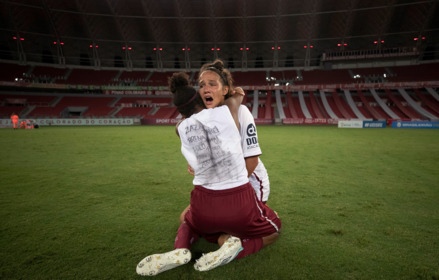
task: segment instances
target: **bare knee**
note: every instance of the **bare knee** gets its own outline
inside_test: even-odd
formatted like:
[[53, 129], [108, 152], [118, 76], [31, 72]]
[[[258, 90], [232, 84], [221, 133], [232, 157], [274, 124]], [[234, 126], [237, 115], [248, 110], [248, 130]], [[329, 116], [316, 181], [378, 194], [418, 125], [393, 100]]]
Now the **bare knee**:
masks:
[[181, 214], [180, 217], [180, 223], [181, 225], [184, 221], [186, 213], [189, 211], [190, 206], [191, 205], [187, 206]]
[[280, 234], [277, 232], [275, 233], [274, 233], [268, 236], [264, 237], [263, 238], [263, 248], [272, 244], [279, 238]]

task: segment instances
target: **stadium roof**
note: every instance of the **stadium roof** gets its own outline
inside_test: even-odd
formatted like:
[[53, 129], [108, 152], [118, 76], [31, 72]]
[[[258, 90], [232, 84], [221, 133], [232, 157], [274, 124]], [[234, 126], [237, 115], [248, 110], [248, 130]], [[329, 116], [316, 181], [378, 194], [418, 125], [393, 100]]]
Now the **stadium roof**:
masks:
[[328, 50], [346, 49], [351, 50], [385, 47], [420, 46], [422, 51], [428, 46], [439, 43], [439, 4], [437, 0], [309, 0], [305, 1], [267, 0], [103, 0], [0, 0], [0, 31], [2, 35], [0, 41], [0, 59], [34, 62], [49, 62], [73, 65], [94, 65], [98, 62], [102, 67], [157, 68], [197, 68], [205, 61], [221, 58], [237, 68], [304, 66], [307, 60], [310, 65], [318, 65], [321, 55]]

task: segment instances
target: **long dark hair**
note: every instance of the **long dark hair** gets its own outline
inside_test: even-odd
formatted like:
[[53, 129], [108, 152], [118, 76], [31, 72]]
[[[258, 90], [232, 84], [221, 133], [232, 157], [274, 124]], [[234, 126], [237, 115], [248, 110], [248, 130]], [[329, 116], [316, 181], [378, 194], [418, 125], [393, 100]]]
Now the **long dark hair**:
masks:
[[173, 102], [175, 106], [177, 106], [178, 111], [185, 117], [189, 117], [195, 113], [197, 105], [203, 108], [205, 107], [203, 102], [200, 96], [194, 88], [190, 86], [189, 77], [185, 72], [179, 72], [177, 73], [173, 73], [172, 77], [168, 77], [168, 83], [170, 91], [173, 93]]

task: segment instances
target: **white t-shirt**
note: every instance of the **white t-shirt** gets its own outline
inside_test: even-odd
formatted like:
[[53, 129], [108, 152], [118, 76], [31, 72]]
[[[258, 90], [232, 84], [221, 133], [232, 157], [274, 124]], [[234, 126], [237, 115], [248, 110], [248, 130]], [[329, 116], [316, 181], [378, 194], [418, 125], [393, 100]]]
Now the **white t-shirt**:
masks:
[[[240, 105], [238, 113], [238, 117], [240, 125], [241, 143], [243, 151], [244, 158], [255, 156], [258, 156], [262, 154], [261, 150], [259, 146], [258, 137], [256, 127], [253, 116], [247, 107], [243, 105]], [[249, 180], [255, 190], [257, 196], [260, 201], [266, 202], [268, 199], [270, 191], [270, 185], [269, 180], [268, 173], [262, 161], [258, 157], [258, 164], [254, 171], [249, 178]]]
[[179, 134], [182, 144], [181, 150], [187, 161], [196, 173], [193, 182], [194, 185], [200, 185], [208, 189], [217, 190], [222, 190], [237, 187], [248, 182], [246, 166], [241, 146], [241, 137], [231, 114], [227, 106], [222, 106], [210, 109], [205, 109], [189, 118], [182, 121], [178, 127]]

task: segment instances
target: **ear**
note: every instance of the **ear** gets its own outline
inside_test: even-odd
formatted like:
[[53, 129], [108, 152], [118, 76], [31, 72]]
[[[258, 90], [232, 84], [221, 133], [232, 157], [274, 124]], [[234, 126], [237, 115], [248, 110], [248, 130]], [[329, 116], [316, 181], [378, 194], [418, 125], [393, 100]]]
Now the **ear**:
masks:
[[229, 86], [224, 86], [223, 89], [223, 94], [224, 96], [228, 94], [229, 88]]

